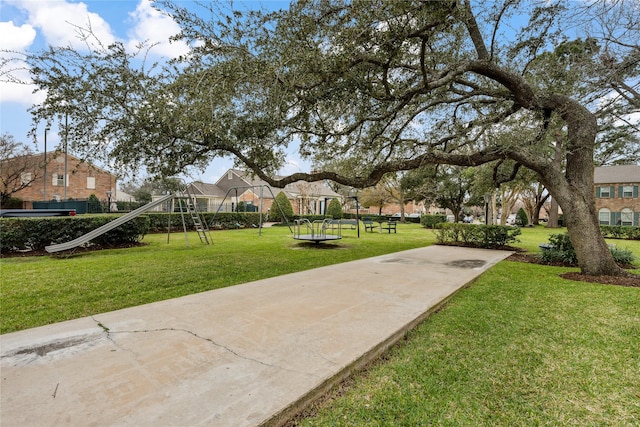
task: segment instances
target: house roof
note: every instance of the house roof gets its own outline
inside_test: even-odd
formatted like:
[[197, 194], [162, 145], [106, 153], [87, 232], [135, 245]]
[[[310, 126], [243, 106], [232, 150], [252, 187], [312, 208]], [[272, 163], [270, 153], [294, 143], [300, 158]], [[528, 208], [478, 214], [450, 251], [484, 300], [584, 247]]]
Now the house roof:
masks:
[[594, 184], [605, 184], [640, 183], [640, 165], [620, 165], [618, 166], [614, 166], [596, 167], [594, 171]]
[[[203, 195], [218, 195], [212, 191], [216, 188], [222, 193], [220, 197], [224, 196], [225, 192], [217, 185], [224, 184], [230, 172], [237, 177], [246, 187], [253, 187], [266, 186], [270, 188], [274, 196], [282, 190], [286, 193], [289, 198], [294, 198], [303, 194], [330, 198], [339, 197], [339, 194], [335, 192], [322, 181], [313, 182], [309, 183], [304, 181], [298, 181], [287, 185], [282, 189], [273, 187], [267, 184], [267, 182], [245, 171], [237, 169], [230, 169], [214, 184], [210, 184], [198, 183], [203, 186]], [[271, 198], [271, 192], [265, 192], [262, 197]], [[258, 194], [260, 190], [254, 189], [252, 192]], [[245, 189], [247, 192], [251, 189]]]
[[220, 197], [224, 197], [225, 193], [221, 188], [214, 184], [199, 182], [192, 182], [190, 190], [200, 195], [215, 196]]
[[119, 189], [117, 189], [116, 194], [116, 200], [119, 201], [123, 201], [127, 202], [131, 201], [135, 201], [135, 197], [130, 194], [123, 191]]

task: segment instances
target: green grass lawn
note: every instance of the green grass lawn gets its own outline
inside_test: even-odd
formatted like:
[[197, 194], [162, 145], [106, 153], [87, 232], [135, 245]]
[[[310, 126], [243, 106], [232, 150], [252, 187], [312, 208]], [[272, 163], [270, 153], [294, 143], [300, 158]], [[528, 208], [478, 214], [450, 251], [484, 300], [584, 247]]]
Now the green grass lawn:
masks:
[[[315, 415], [299, 420], [303, 425], [402, 426], [431, 425], [640, 425], [640, 289], [569, 281], [558, 276], [570, 269], [504, 261], [487, 271], [470, 286], [457, 294], [444, 308], [408, 334], [406, 339], [363, 373], [357, 375], [315, 409]], [[81, 253], [67, 257], [2, 258], [0, 327], [4, 333], [312, 268], [429, 245], [435, 241], [435, 234], [416, 225], [400, 224], [397, 234], [362, 233], [359, 240], [354, 230], [346, 230], [343, 240], [317, 247], [293, 240], [287, 227], [266, 228], [261, 236], [253, 229], [213, 232], [214, 246], [201, 245], [196, 235], [190, 233], [188, 248], [181, 233], [172, 234], [168, 245], [166, 235], [146, 236], [144, 247]], [[518, 246], [537, 253], [550, 234], [564, 231], [539, 228], [524, 228]], [[640, 258], [640, 241], [609, 241], [622, 248], [627, 248]]]
[[311, 243], [294, 240], [287, 227], [264, 228], [261, 235], [254, 229], [220, 231], [212, 232], [214, 245], [202, 245], [195, 233], [190, 233], [187, 247], [183, 233], [171, 233], [169, 245], [166, 234], [147, 235], [144, 240], [146, 246], [131, 248], [79, 253], [66, 258], [57, 256], [6, 258], [0, 260], [1, 286], [0, 332], [5, 333], [61, 321], [219, 288], [322, 266], [429, 245], [435, 241], [435, 234], [415, 224], [400, 224], [397, 234], [366, 233], [362, 230], [359, 240], [355, 230], [345, 227], [342, 240], [317, 246]]

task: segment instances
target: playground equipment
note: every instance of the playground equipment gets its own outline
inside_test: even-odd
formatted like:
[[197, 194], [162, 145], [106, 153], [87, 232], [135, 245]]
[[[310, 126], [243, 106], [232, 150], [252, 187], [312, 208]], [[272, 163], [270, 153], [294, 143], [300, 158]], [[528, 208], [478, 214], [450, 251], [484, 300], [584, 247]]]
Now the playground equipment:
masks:
[[325, 241], [334, 240], [340, 240], [342, 237], [342, 222], [339, 220], [326, 219], [322, 220], [318, 220], [311, 222], [307, 219], [295, 219], [294, 235], [294, 239], [299, 240], [311, 241], [317, 244]]
[[75, 239], [64, 243], [47, 246], [46, 245], [45, 250], [50, 253], [73, 249], [131, 220], [137, 217], [151, 209], [169, 200], [175, 196], [171, 194], [163, 197], [122, 216]]
[[[212, 241], [209, 228], [206, 222], [198, 210], [195, 198], [191, 193], [188, 186], [184, 186], [184, 190], [181, 194], [177, 194], [174, 198], [178, 203], [185, 235], [185, 240], [188, 244], [186, 224], [184, 215], [186, 210], [192, 221], [201, 243], [210, 244]], [[170, 233], [171, 228], [169, 223], [168, 233]], [[173, 207], [170, 212], [173, 212]]]
[[[179, 193], [166, 195], [112, 221], [75, 239], [68, 242], [46, 246], [45, 250], [50, 253], [58, 252], [73, 249], [123, 224], [164, 203], [170, 201], [178, 200], [186, 240], [187, 232], [185, 218], [185, 210], [192, 220], [201, 242], [210, 244], [211, 238], [206, 222], [198, 211], [194, 199], [186, 186], [184, 191]], [[169, 215], [169, 233], [170, 231], [170, 221], [171, 215]]]
[[259, 189], [259, 207], [258, 205], [259, 219], [258, 234], [261, 235], [261, 231], [263, 227], [263, 209], [264, 189], [266, 188], [271, 195], [274, 202], [275, 207], [277, 207], [288, 226], [290, 231], [292, 231], [283, 209], [279, 205], [276, 198], [271, 189], [268, 185], [257, 185], [253, 186], [238, 186], [229, 188], [224, 197], [223, 200], [218, 207], [209, 224], [209, 228], [214, 225], [216, 217], [223, 207], [225, 202], [229, 196], [235, 193], [236, 202], [235, 204], [236, 208], [239, 204], [239, 195], [250, 189], [255, 195], [255, 189]]

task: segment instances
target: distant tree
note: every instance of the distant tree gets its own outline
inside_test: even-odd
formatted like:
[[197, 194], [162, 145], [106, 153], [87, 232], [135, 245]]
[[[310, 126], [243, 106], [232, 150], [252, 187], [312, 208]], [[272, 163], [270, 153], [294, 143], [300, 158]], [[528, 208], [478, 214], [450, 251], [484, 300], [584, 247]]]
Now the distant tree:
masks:
[[460, 221], [463, 210], [471, 196], [470, 192], [475, 181], [475, 170], [455, 166], [441, 165], [432, 165], [409, 172], [402, 183], [408, 188], [408, 195], [415, 200], [420, 200], [429, 205], [435, 205], [440, 208], [448, 209], [453, 213], [456, 222]]
[[0, 205], [6, 206], [13, 194], [25, 189], [41, 176], [41, 169], [44, 164], [39, 156], [35, 156], [32, 150], [26, 145], [15, 140], [14, 136], [4, 132], [0, 137]]
[[274, 203], [271, 207], [269, 216], [271, 221], [280, 222], [284, 221], [285, 219], [290, 220], [293, 216], [293, 208], [290, 201], [284, 192], [280, 191], [276, 196]]
[[393, 201], [391, 195], [387, 189], [385, 188], [384, 184], [379, 183], [376, 186], [365, 188], [360, 195], [360, 199], [359, 200], [362, 206], [366, 208], [374, 207], [378, 207], [378, 215], [382, 215], [382, 211], [385, 206]]
[[104, 212], [104, 208], [102, 204], [98, 198], [95, 194], [90, 194], [90, 195], [87, 200], [88, 204], [88, 212], [91, 213], [100, 213]]
[[335, 198], [330, 201], [330, 202], [327, 208], [327, 210], [326, 215], [331, 218], [335, 219], [339, 219], [343, 217], [343, 212], [341, 204], [339, 200], [340, 199]]
[[550, 195], [546, 190], [543, 184], [534, 181], [530, 186], [523, 191], [521, 196], [524, 204], [524, 208], [530, 220], [530, 224], [539, 225], [540, 212]]

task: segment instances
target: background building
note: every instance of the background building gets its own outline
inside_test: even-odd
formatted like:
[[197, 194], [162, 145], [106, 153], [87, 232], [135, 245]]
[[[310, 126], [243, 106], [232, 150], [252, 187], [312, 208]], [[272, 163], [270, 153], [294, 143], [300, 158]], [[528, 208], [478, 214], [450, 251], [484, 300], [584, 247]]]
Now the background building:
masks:
[[[110, 200], [115, 201], [117, 197], [117, 178], [114, 174], [71, 155], [56, 151], [47, 153], [46, 177], [45, 172], [44, 154], [38, 154], [32, 155], [33, 161], [29, 162], [31, 168], [26, 168], [21, 174], [22, 182], [28, 183], [25, 187], [13, 193], [11, 197], [20, 198], [23, 202], [23, 208], [32, 208], [32, 203], [44, 201], [85, 200], [93, 194], [100, 200]], [[10, 169], [12, 161], [18, 161], [18, 159], [8, 159], [0, 172], [0, 176]]]
[[639, 226], [640, 202], [639, 194], [640, 180], [640, 166], [636, 165], [623, 165], [619, 166], [595, 167], [594, 183], [596, 200], [596, 208], [598, 215], [599, 221], [601, 225], [616, 225]]

